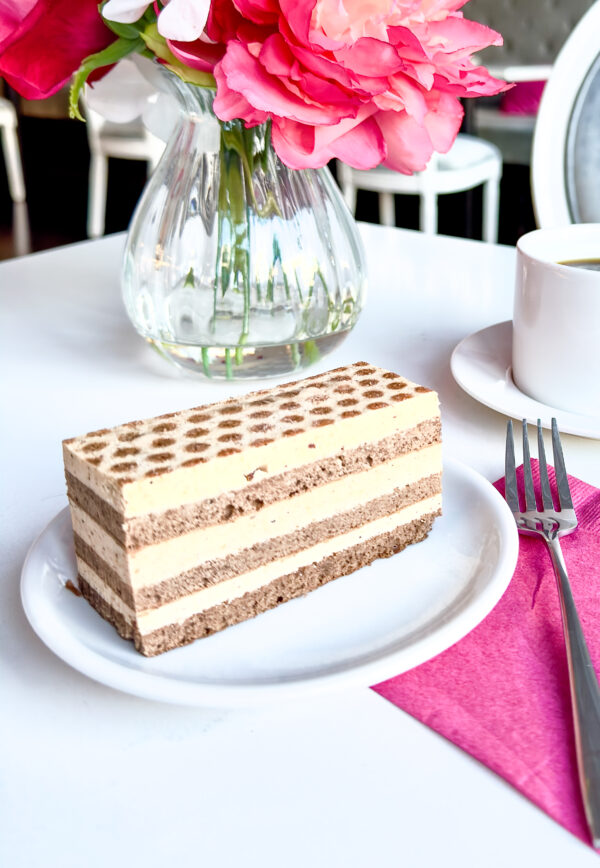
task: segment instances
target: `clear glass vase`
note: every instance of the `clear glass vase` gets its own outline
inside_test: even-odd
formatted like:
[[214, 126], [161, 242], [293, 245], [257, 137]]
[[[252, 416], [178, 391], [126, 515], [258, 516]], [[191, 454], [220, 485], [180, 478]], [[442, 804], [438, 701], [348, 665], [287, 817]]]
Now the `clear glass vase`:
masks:
[[213, 378], [256, 378], [286, 374], [307, 366], [337, 347], [355, 325], [364, 300], [365, 280], [364, 255], [357, 228], [328, 169], [292, 170], [281, 163], [271, 146], [269, 124], [246, 130], [240, 121], [220, 123], [212, 112], [213, 91], [186, 83], [166, 72], [179, 99], [182, 115], [141, 198], [130, 224], [121, 280], [126, 309], [137, 331], [164, 355], [178, 365]]

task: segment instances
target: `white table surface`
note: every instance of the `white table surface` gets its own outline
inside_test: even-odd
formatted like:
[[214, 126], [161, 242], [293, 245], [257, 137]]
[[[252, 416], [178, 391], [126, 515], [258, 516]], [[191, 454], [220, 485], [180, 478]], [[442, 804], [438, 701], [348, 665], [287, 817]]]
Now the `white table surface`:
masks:
[[[2, 384], [2, 577], [0, 593], [0, 863], [7, 868], [105, 868], [109, 866], [249, 866], [299, 868], [386, 866], [596, 866], [597, 856], [485, 767], [365, 687], [272, 707], [224, 711], [173, 706], [131, 697], [89, 680], [56, 658], [31, 631], [20, 605], [19, 570], [33, 538], [66, 503], [60, 443], [63, 438], [128, 420], [179, 409], [249, 389], [244, 383], [218, 385], [176, 373], [134, 334], [121, 304], [118, 281], [122, 235], [11, 260], [0, 265]], [[442, 404], [445, 453], [471, 465], [492, 481], [502, 475], [505, 418], [464, 394], [454, 382], [448, 365], [452, 349], [467, 334], [511, 317], [514, 257], [512, 248], [364, 225], [371, 293], [358, 325], [344, 344], [310, 373], [362, 358], [438, 389]], [[600, 441], [564, 436], [568, 471], [600, 486]]]

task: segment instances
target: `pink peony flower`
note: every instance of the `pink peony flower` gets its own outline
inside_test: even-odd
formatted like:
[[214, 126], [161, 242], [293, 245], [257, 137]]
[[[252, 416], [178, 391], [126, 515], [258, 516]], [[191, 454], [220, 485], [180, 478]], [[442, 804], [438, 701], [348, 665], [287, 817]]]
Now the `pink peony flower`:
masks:
[[0, 76], [27, 99], [42, 99], [51, 95], [64, 86], [86, 56], [101, 50], [114, 40], [114, 34], [106, 27], [98, 13], [97, 0], [0, 0]]
[[189, 44], [169, 43], [172, 52], [190, 67], [213, 70], [218, 88], [213, 108], [221, 121], [241, 117], [249, 126], [271, 119], [273, 144], [281, 159], [292, 168], [319, 167], [336, 157], [357, 168], [368, 169], [381, 163], [405, 174], [424, 169], [433, 151], [444, 152], [451, 148], [464, 114], [459, 98], [499, 93], [507, 86], [471, 61], [471, 54], [490, 45], [501, 44], [501, 36], [488, 28], [463, 18], [459, 10], [466, 0], [222, 0], [209, 16], [205, 32], [211, 42], [197, 40]]

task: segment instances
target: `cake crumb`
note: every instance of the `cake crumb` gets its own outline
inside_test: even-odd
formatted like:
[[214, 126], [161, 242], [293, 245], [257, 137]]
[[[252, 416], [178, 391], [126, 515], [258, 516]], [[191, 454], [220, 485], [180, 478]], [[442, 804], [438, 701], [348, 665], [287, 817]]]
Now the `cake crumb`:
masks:
[[269, 470], [266, 465], [261, 465], [249, 473], [244, 475], [247, 481], [250, 482], [253, 480], [255, 474], [260, 471], [265, 473]]

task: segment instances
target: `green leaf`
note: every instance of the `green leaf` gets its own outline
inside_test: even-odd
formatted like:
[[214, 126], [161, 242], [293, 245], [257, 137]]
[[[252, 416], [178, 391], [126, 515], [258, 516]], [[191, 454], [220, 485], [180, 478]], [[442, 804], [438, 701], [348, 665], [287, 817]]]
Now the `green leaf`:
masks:
[[134, 24], [125, 24], [113, 21], [107, 19], [103, 19], [106, 26], [118, 36], [127, 39], [137, 39], [140, 33], [140, 29]]
[[144, 43], [141, 38], [127, 39], [121, 37], [99, 52], [91, 55], [83, 60], [72, 81], [69, 98], [69, 116], [84, 120], [79, 110], [78, 102], [80, 93], [89, 75], [97, 69], [114, 64], [126, 56], [134, 52], [141, 52], [144, 48]]

